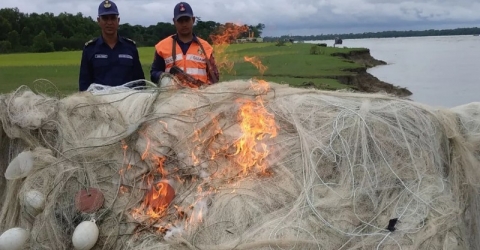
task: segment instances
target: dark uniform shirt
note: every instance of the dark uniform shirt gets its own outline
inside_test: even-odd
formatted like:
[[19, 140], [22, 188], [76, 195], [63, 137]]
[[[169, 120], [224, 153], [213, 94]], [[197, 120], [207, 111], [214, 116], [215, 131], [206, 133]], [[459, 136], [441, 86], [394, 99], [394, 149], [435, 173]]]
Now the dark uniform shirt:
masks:
[[[101, 36], [90, 41], [85, 44], [83, 51], [80, 69], [79, 82], [79, 91], [85, 91], [93, 83], [111, 86], [118, 86], [134, 80], [145, 79], [144, 73], [139, 58], [139, 54], [135, 42], [127, 38], [119, 37], [117, 44], [112, 49], [109, 45], [105, 43]], [[143, 86], [146, 84], [142, 81], [134, 86]]]

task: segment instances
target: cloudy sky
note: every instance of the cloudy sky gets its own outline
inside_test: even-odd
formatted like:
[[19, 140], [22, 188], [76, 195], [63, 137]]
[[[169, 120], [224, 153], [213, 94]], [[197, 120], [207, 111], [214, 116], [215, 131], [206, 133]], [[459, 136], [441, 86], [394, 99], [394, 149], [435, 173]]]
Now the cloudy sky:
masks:
[[[236, 1], [214, 0], [189, 0], [195, 15], [204, 20], [212, 20], [218, 22], [233, 22], [245, 24], [265, 23], [266, 27], [264, 31], [264, 36], [273, 36], [289, 34], [294, 35], [302, 35], [340, 33], [352, 33], [387, 30], [413, 30], [436, 29], [480, 26], [480, 0], [289, 0], [246, 0]], [[171, 22], [176, 1], [156, 0], [117, 0], [115, 2], [119, 8], [122, 23], [149, 25], [159, 22]], [[0, 0], [0, 8], [11, 7], [18, 7], [21, 12], [31, 13], [51, 12], [55, 14], [66, 12], [75, 14], [80, 12], [88, 16], [96, 17], [99, 1], [83, 0], [79, 1], [65, 0], [38, 0], [30, 1], [8, 0]]]

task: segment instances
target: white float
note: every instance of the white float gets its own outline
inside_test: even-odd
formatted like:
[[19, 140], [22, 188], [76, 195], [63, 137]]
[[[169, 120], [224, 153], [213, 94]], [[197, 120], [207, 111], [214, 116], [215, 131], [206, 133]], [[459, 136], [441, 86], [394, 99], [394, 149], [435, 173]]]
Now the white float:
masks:
[[37, 190], [29, 190], [29, 191], [25, 193], [24, 200], [24, 202], [26, 210], [30, 215], [35, 216], [42, 212], [44, 208], [45, 204], [45, 195]]
[[9, 180], [13, 180], [22, 178], [26, 177], [33, 167], [34, 156], [32, 152], [30, 151], [26, 151], [22, 152], [13, 159], [8, 166], [5, 173], [5, 178]]
[[19, 227], [15, 227], [8, 230], [3, 233], [0, 237], [0, 250], [19, 250], [24, 249], [26, 243], [30, 235], [28, 231], [24, 229]]
[[72, 241], [73, 245], [76, 250], [88, 250], [92, 248], [96, 243], [98, 239], [99, 234], [99, 230], [94, 220], [90, 221], [84, 221], [81, 223], [76, 227], [72, 237]]

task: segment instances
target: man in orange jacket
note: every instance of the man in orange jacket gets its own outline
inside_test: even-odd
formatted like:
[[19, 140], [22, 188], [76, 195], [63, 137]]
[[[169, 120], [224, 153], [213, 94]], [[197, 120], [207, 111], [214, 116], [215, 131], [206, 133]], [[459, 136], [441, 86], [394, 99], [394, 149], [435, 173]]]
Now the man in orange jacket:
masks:
[[180, 2], [174, 7], [174, 16], [173, 20], [177, 33], [162, 40], [155, 45], [155, 53], [154, 60], [151, 67], [150, 73], [151, 81], [157, 83], [164, 72], [170, 72], [171, 67], [176, 66], [192, 77], [206, 84], [211, 84], [219, 82], [219, 74], [213, 54], [213, 47], [206, 41], [196, 36], [193, 32], [193, 28], [195, 21], [192, 8], [188, 3]]

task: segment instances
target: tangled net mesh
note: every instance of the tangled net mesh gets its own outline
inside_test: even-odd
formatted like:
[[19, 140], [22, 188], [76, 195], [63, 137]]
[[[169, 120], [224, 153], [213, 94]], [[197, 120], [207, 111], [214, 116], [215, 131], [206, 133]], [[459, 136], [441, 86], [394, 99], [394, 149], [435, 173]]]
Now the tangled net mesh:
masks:
[[[29, 231], [27, 249], [72, 249], [72, 234], [81, 222], [93, 219], [101, 232], [93, 249], [473, 249], [479, 247], [477, 194], [478, 190], [480, 150], [480, 104], [474, 103], [450, 109], [438, 109], [380, 94], [364, 94], [291, 88], [287, 85], [246, 80], [225, 82], [198, 89], [149, 88], [138, 90], [95, 86], [89, 91], [61, 98], [43, 95], [23, 86], [13, 93], [0, 95], [0, 170], [5, 173], [22, 153], [31, 157], [22, 164], [32, 163], [31, 169], [9, 180], [2, 175], [0, 182], [0, 233], [17, 226]], [[91, 188], [99, 189], [104, 196], [103, 206], [94, 212], [81, 212], [76, 206], [75, 197], [78, 192]], [[38, 212], [24, 199], [32, 189], [44, 194], [45, 204]], [[175, 195], [169, 200], [165, 198], [172, 189]]]

